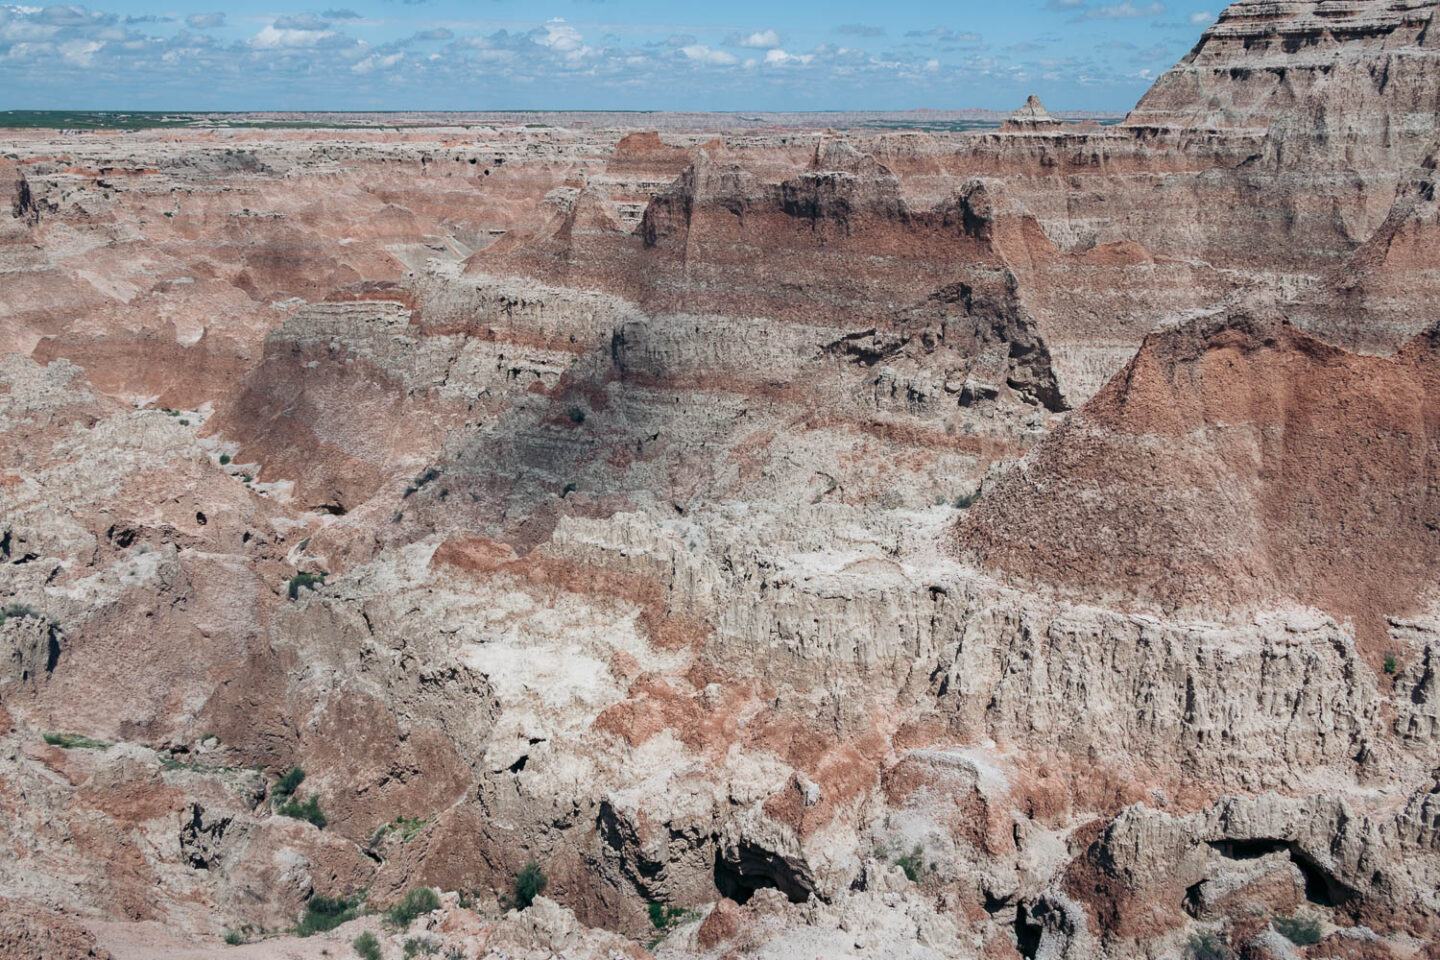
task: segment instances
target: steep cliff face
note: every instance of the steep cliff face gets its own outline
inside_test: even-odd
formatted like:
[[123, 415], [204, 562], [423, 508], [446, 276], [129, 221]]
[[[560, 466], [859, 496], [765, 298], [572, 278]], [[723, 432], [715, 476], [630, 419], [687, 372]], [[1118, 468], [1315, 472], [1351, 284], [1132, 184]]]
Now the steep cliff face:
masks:
[[1227, 6], [1189, 54], [1156, 82], [1126, 119], [1127, 126], [1275, 130], [1282, 154], [1290, 144], [1290, 163], [1319, 169], [1337, 160], [1363, 161], [1378, 151], [1393, 151], [1402, 162], [1416, 162], [1437, 135], [1436, 77], [1440, 72], [1440, 39], [1432, 28], [1436, 4], [1427, 0], [1339, 3], [1328, 0], [1240, 0]]

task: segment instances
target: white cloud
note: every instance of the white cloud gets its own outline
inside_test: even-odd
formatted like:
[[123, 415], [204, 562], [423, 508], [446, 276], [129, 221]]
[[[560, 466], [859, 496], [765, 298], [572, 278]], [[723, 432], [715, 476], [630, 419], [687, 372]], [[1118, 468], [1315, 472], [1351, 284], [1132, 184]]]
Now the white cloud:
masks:
[[809, 54], [794, 55], [780, 49], [772, 49], [767, 51], [764, 60], [766, 64], [776, 65], [791, 64], [809, 64], [813, 59], [813, 55]]
[[545, 35], [536, 38], [537, 43], [563, 55], [566, 60], [574, 61], [589, 56], [595, 52], [592, 48], [584, 44], [582, 35], [576, 29], [561, 18], [555, 18], [545, 23]]
[[186, 17], [186, 25], [193, 29], [214, 29], [225, 25], [226, 14], [222, 12], [195, 14]]
[[781, 40], [777, 32], [771, 29], [753, 32], [740, 39], [738, 45], [744, 47], [764, 49], [777, 48], [781, 45]]
[[1202, 11], [1190, 14], [1189, 19], [1190, 24], [1197, 26], [1204, 26], [1210, 24], [1214, 18], [1210, 12], [1206, 11]]
[[296, 49], [312, 48], [326, 44], [340, 36], [332, 30], [288, 29], [278, 29], [273, 25], [266, 25], [250, 42], [252, 47], [263, 50]]
[[1137, 7], [1129, 0], [1122, 0], [1121, 3], [1089, 9], [1083, 15], [1085, 19], [1110, 19], [1139, 18], [1157, 16], [1165, 11], [1164, 3], [1157, 2], [1141, 7]]
[[98, 41], [77, 39], [60, 44], [59, 50], [66, 61], [77, 66], [88, 67], [93, 64], [94, 54], [105, 45]]
[[719, 66], [732, 65], [738, 62], [738, 58], [728, 52], [714, 49], [702, 44], [693, 44], [680, 48], [680, 52], [689, 60], [700, 63]]
[[387, 55], [373, 54], [366, 57], [357, 62], [351, 67], [352, 71], [358, 74], [367, 74], [378, 69], [384, 69], [394, 66], [404, 58], [403, 51]]
[[297, 30], [320, 31], [327, 30], [330, 24], [312, 13], [306, 13], [298, 15], [278, 17], [273, 24], [278, 30]]

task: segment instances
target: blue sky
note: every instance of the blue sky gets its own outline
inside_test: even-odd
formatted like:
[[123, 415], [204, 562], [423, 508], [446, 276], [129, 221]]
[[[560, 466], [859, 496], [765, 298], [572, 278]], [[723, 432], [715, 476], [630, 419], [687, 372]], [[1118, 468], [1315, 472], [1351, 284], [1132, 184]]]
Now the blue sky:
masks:
[[1158, 74], [1182, 57], [1221, 8], [1199, 0], [1014, 0], [1007, 2], [737, 2], [696, 5], [639, 0], [469, 0], [215, 0], [165, 5], [137, 0], [98, 1], [95, 5], [0, 5], [0, 109], [625, 109], [782, 110], [1012, 107], [1034, 91], [1053, 109], [1129, 109]]

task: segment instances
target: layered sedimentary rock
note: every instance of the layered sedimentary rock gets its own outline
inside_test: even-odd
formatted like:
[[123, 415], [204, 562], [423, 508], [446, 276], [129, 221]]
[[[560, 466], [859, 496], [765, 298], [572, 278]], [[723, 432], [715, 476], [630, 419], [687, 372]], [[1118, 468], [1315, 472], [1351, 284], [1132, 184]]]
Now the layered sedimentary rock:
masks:
[[[390, 955], [1093, 957], [1427, 956], [1440, 932], [1434, 507], [1435, 375], [1432, 3], [1235, 3], [1118, 128], [1045, 124], [1038, 105], [1013, 129], [980, 134], [582, 131], [530, 128], [6, 134], [0, 211], [0, 736], [0, 950], [72, 956], [192, 956], [238, 939], [237, 956], [338, 956], [364, 930]], [[426, 885], [439, 906], [396, 926], [376, 915]], [[547, 884], [525, 910], [515, 881], [534, 864]]]
[[984, 563], [1027, 576], [1143, 597], [1166, 609], [1226, 609], [1242, 604], [1296, 602], [1351, 619], [1378, 659], [1386, 643], [1386, 617], [1423, 610], [1436, 565], [1432, 484], [1436, 424], [1431, 402], [1438, 371], [1434, 328], [1389, 357], [1355, 355], [1307, 336], [1262, 314], [1222, 313], [1151, 335], [1122, 372], [990, 491], [961, 528], [960, 541]]

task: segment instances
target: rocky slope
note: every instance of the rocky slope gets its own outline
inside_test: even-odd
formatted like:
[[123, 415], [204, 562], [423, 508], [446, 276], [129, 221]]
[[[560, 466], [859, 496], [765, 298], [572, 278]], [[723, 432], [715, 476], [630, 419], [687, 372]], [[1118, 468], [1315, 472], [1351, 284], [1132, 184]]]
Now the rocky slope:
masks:
[[[1253, 3], [1235, 3], [1118, 128], [1020, 121], [995, 134], [692, 132], [519, 127], [0, 134], [0, 608], [0, 955], [75, 957], [341, 957], [367, 932], [386, 956], [1093, 958], [1436, 956], [1440, 921], [1435, 462], [1434, 149], [1433, 3]], [[534, 864], [547, 882], [527, 908], [516, 881]]]

